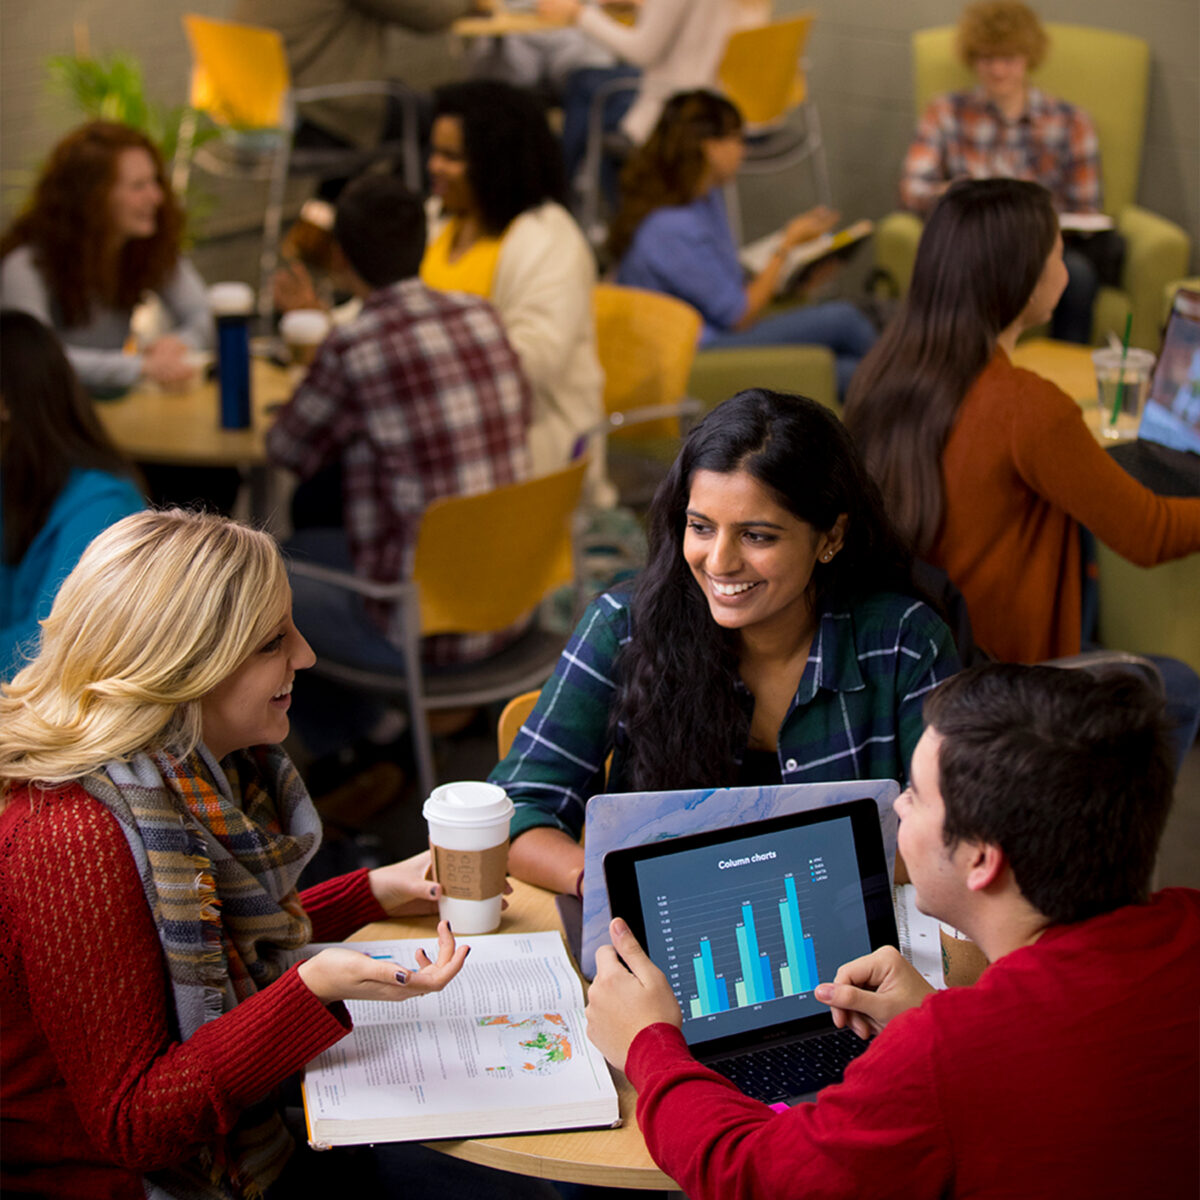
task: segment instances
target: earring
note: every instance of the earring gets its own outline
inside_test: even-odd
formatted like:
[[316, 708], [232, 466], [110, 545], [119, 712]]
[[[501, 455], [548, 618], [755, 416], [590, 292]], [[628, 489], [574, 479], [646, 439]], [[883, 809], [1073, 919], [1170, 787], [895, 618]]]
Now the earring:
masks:
[[832, 559], [833, 555], [832, 551], [826, 550], [821, 557], [822, 562], [828, 563]]

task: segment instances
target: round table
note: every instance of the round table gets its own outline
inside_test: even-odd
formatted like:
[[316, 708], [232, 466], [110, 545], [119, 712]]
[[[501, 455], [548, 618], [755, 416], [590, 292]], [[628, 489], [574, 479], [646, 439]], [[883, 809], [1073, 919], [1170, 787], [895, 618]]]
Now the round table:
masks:
[[[617, 1129], [583, 1130], [429, 1142], [431, 1148], [454, 1157], [514, 1173], [563, 1182], [636, 1189], [674, 1190], [677, 1186], [654, 1165], [634, 1118], [635, 1092], [622, 1073], [613, 1072], [623, 1125]], [[553, 894], [513, 879], [514, 890], [498, 933], [524, 933], [559, 928]], [[428, 937], [437, 924], [434, 917], [381, 921], [364, 927], [350, 940], [371, 940]], [[470, 936], [461, 939], [469, 944]]]

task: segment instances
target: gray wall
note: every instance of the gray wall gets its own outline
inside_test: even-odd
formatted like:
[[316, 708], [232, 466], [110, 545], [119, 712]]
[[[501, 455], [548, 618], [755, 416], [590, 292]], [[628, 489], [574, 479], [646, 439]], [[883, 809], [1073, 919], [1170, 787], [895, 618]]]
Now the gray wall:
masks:
[[[811, 45], [813, 90], [820, 107], [836, 202], [846, 215], [880, 216], [895, 206], [897, 172], [912, 126], [909, 36], [914, 29], [955, 20], [960, 4], [944, 0], [775, 0], [779, 15], [811, 8], [819, 14]], [[6, 221], [29, 170], [51, 142], [74, 122], [66, 106], [46, 93], [43, 64], [47, 55], [71, 50], [75, 22], [86, 21], [94, 51], [129, 48], [144, 62], [151, 93], [169, 103], [183, 100], [187, 91], [188, 55], [178, 18], [186, 10], [222, 15], [229, 5], [222, 0], [0, 0], [0, 170], [5, 185], [3, 215]], [[1200, 3], [1190, 0], [1040, 0], [1039, 11], [1047, 19], [1097, 25], [1134, 33], [1149, 39], [1152, 53], [1151, 91], [1139, 202], [1181, 223], [1193, 239], [1193, 263], [1200, 263]], [[751, 234], [773, 227], [807, 201], [802, 174], [792, 179], [750, 185], [746, 191], [746, 227]], [[413, 83], [429, 83], [455, 74], [456, 65], [448, 38], [398, 37], [398, 52]], [[257, 203], [253, 193], [222, 196], [222, 211], [208, 223], [213, 232], [241, 224]]]

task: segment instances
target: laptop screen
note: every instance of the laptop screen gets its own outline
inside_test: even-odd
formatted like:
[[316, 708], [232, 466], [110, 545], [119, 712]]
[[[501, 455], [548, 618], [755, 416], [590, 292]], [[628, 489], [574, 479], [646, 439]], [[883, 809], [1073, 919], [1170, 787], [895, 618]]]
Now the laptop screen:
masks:
[[1138, 435], [1141, 439], [1200, 454], [1200, 292], [1181, 288], [1176, 294]]
[[817, 982], [831, 980], [840, 965], [884, 944], [896, 945], [896, 930], [877, 807], [873, 800], [860, 800], [744, 825], [610, 852], [604, 861], [613, 913], [626, 919], [654, 962], [664, 971], [682, 1008], [684, 1037], [694, 1050], [717, 1053], [744, 1048], [778, 1035], [831, 1026], [830, 1010], [811, 996]]

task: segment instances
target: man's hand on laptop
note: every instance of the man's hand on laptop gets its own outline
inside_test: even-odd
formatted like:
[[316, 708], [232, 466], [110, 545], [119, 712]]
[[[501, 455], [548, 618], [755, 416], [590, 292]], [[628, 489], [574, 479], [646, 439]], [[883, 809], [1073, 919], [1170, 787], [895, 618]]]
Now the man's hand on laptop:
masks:
[[632, 1041], [643, 1028], [661, 1022], [682, 1026], [682, 1013], [664, 974], [648, 957], [623, 920], [615, 919], [610, 922], [611, 946], [600, 947], [596, 953], [596, 976], [589, 989], [587, 1006], [588, 1036], [610, 1063], [623, 1070]]
[[917, 971], [894, 947], [886, 946], [841, 966], [832, 984], [819, 984], [814, 993], [816, 999], [830, 1006], [835, 1025], [840, 1028], [848, 1026], [865, 1041], [877, 1034], [894, 1016], [919, 1005], [925, 996], [934, 990]]

